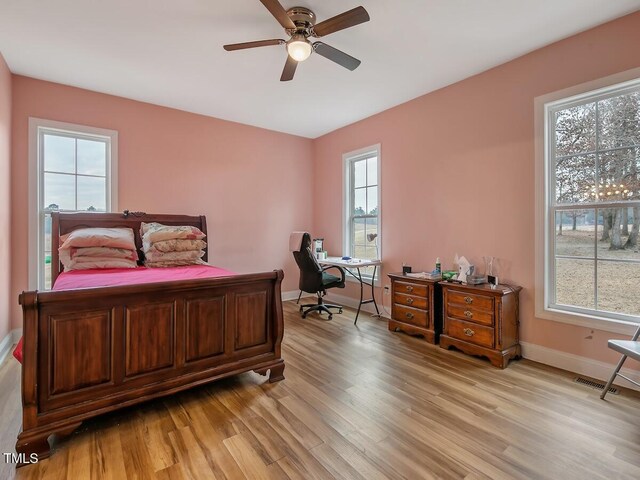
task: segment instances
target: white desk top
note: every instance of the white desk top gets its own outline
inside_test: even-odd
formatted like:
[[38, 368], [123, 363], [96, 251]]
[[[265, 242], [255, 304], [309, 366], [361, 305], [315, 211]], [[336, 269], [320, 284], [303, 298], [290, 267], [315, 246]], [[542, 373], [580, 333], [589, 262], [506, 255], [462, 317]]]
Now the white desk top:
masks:
[[362, 259], [357, 259], [353, 258], [349, 260], [344, 260], [340, 257], [328, 257], [323, 260], [318, 260], [318, 264], [327, 265], [338, 266], [346, 268], [356, 268], [374, 266], [378, 266], [382, 265], [382, 261], [378, 259], [374, 260]]

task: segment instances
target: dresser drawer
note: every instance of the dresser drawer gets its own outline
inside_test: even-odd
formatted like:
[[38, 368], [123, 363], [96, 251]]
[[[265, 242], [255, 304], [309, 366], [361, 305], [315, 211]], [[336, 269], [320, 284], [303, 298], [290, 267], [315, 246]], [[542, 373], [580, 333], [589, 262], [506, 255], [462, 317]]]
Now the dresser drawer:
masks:
[[494, 329], [476, 324], [447, 317], [446, 322], [445, 330], [448, 335], [455, 338], [489, 348], [494, 348]]
[[427, 298], [410, 295], [403, 294], [399, 293], [395, 293], [393, 299], [394, 303], [402, 305], [408, 306], [419, 309], [428, 310]]
[[452, 317], [471, 322], [490, 326], [494, 326], [494, 313], [467, 306], [454, 305], [448, 304], [447, 307], [447, 314]]
[[426, 297], [427, 295], [427, 286], [424, 285], [405, 282], [396, 281], [394, 284], [394, 293], [401, 293], [413, 295], [417, 296]]
[[449, 304], [455, 304], [472, 306], [476, 308], [480, 308], [488, 310], [493, 310], [494, 306], [494, 299], [491, 297], [475, 294], [455, 291], [449, 291], [447, 302]]
[[393, 307], [394, 311], [394, 319], [401, 322], [424, 327], [428, 326], [428, 315], [426, 311], [404, 306], [395, 303]]

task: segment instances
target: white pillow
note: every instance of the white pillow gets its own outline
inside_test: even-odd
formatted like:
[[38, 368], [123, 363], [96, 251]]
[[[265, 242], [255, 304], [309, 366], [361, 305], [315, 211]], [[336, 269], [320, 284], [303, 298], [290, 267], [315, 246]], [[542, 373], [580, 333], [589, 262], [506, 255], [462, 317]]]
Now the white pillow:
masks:
[[130, 228], [80, 228], [60, 237], [61, 245], [60, 250], [69, 249], [75, 247], [106, 247], [119, 248], [131, 250], [136, 250], [133, 230]]
[[65, 271], [95, 269], [129, 268], [136, 268], [138, 263], [132, 260], [103, 257], [76, 257], [67, 268], [65, 265]]
[[92, 259], [99, 258], [103, 259], [107, 258], [123, 260], [130, 260], [134, 262], [138, 260], [138, 255], [136, 250], [132, 250], [108, 247], [79, 247], [81, 248], [71, 247], [73, 248], [59, 250], [59, 259], [65, 268], [65, 270], [72, 269], [73, 262], [84, 262], [88, 259]]

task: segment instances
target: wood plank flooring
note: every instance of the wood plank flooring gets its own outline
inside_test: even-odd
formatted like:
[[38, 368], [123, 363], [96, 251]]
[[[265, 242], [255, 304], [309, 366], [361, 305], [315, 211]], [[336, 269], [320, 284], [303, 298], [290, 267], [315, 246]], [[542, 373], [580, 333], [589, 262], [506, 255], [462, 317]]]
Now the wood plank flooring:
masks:
[[[574, 383], [572, 374], [524, 360], [512, 362], [506, 370], [495, 369], [487, 361], [444, 350], [404, 334], [387, 332], [386, 322], [362, 314], [355, 328], [351, 309], [327, 322], [314, 314], [302, 320], [293, 301], [285, 305], [285, 337], [283, 347], [286, 380], [270, 385], [258, 374], [250, 373], [88, 421], [68, 439], [57, 441], [51, 458], [15, 471], [13, 466], [0, 462], [0, 478], [39, 479], [309, 479], [313, 478], [378, 479], [464, 478], [469, 479], [640, 479], [640, 394], [626, 390], [603, 401], [598, 399], [599, 392]], [[0, 396], [3, 427], [0, 439], [2, 451], [12, 451], [20, 423], [19, 368], [12, 358], [0, 368]]]

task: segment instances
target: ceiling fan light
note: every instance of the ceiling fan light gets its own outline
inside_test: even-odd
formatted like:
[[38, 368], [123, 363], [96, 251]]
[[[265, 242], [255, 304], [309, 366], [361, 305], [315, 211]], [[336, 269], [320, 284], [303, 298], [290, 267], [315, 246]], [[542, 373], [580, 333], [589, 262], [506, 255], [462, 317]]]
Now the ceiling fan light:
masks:
[[306, 60], [311, 54], [312, 50], [312, 46], [304, 37], [300, 38], [293, 37], [292, 40], [287, 43], [287, 51], [290, 57], [295, 60], [299, 62]]

